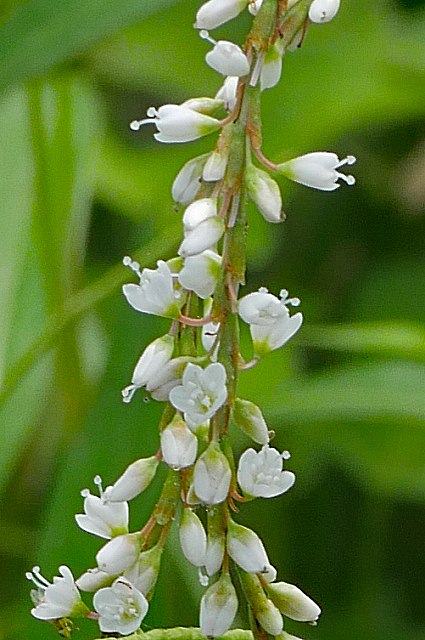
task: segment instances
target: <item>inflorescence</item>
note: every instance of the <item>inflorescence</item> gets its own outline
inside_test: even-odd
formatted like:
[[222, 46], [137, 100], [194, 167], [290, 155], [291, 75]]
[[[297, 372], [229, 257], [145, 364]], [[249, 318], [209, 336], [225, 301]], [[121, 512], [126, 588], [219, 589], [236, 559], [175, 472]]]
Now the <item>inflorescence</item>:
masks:
[[[284, 346], [300, 330], [303, 320], [298, 298], [291, 298], [283, 288], [277, 296], [264, 287], [241, 297], [238, 291], [245, 281], [246, 200], [251, 200], [266, 221], [277, 224], [283, 221], [281, 192], [274, 176], [281, 175], [303, 185], [325, 191], [338, 189], [340, 180], [354, 185], [354, 177], [341, 172], [341, 167], [355, 163], [353, 155], [340, 160], [335, 153], [313, 152], [276, 164], [265, 157], [261, 149], [261, 92], [279, 83], [284, 55], [299, 48], [310, 23], [326, 23], [338, 13], [340, 0], [209, 0], [199, 8], [194, 26], [211, 48], [206, 55], [206, 63], [226, 79], [214, 98], [202, 97], [148, 109], [147, 118], [130, 123], [132, 131], [151, 123], [157, 128], [154, 138], [163, 143], [183, 143], [216, 132], [220, 133], [212, 152], [191, 159], [181, 168], [171, 188], [174, 201], [183, 207], [183, 237], [176, 258], [158, 261], [156, 269], [143, 268], [128, 256], [122, 262], [131, 269], [138, 281], [124, 285], [123, 292], [130, 306], [138, 312], [168, 318], [171, 322], [170, 331], [147, 346], [137, 362], [129, 385], [122, 390], [122, 400], [129, 404], [138, 390], [166, 405], [159, 427], [159, 451], [131, 463], [115, 483], [103, 489], [101, 479], [96, 475], [97, 496], [85, 488], [82, 492], [84, 513], [74, 516], [80, 529], [107, 541], [96, 554], [96, 564], [75, 580], [68, 566], [59, 567], [60, 576], [49, 583], [35, 566], [26, 576], [34, 583], [32, 616], [55, 622], [63, 635], [71, 634], [73, 618], [86, 617], [97, 622], [102, 633], [132, 634], [140, 627], [153, 595], [167, 536], [174, 519], [178, 519], [180, 548], [187, 561], [197, 568], [201, 584], [206, 589], [201, 599], [199, 624], [202, 635], [212, 638], [223, 635], [232, 626], [239, 604], [234, 582], [238, 578], [248, 605], [251, 631], [254, 639], [298, 640], [284, 630], [286, 618], [315, 625], [321, 608], [296, 586], [277, 580], [277, 574], [257, 533], [235, 522], [236, 503], [282, 495], [294, 485], [296, 475], [285, 468], [291, 454], [279, 451], [270, 444], [273, 436], [258, 405], [237, 396], [237, 376], [269, 353]], [[147, 489], [162, 463], [170, 469], [155, 509], [141, 530], [129, 532], [129, 502]], [[253, 26], [243, 46], [212, 38], [209, 32], [247, 9], [253, 15]], [[245, 450], [235, 464], [229, 426], [234, 423], [255, 445]], [[249, 326], [253, 351], [246, 360], [239, 350], [239, 320]], [[94, 593], [92, 611], [83, 602], [80, 591]]]

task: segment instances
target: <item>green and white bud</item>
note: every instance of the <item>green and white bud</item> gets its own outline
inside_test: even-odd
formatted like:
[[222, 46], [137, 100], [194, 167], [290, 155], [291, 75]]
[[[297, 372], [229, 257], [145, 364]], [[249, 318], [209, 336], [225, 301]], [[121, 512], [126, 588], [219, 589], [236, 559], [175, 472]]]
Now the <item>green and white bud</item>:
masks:
[[259, 211], [266, 221], [273, 223], [281, 223], [284, 219], [284, 215], [282, 212], [282, 201], [279, 187], [275, 180], [269, 176], [269, 174], [251, 164], [247, 167], [246, 176], [246, 182], [248, 194], [250, 198], [255, 204]]
[[230, 578], [228, 574], [223, 574], [216, 583], [210, 586], [202, 598], [200, 608], [200, 627], [203, 635], [209, 638], [214, 638], [222, 635], [226, 633], [232, 624], [236, 614], [238, 606], [237, 595]]
[[135, 533], [117, 536], [104, 545], [96, 555], [96, 561], [100, 570], [115, 576], [121, 574], [132, 566], [137, 560], [139, 556], [141, 545], [141, 539], [140, 534]]
[[320, 607], [308, 596], [300, 589], [296, 586], [285, 582], [267, 584], [266, 590], [270, 598], [278, 608], [282, 614], [296, 621], [313, 623], [317, 621], [320, 615], [321, 611]]
[[124, 472], [112, 486], [107, 488], [104, 494], [104, 500], [108, 502], [120, 502], [130, 500], [144, 491], [149, 485], [155, 476], [159, 462], [156, 456], [139, 459], [128, 466]]
[[190, 563], [197, 567], [203, 567], [206, 561], [207, 543], [207, 538], [205, 530], [202, 523], [197, 515], [191, 509], [184, 509], [179, 529], [179, 537], [182, 550], [185, 557]]
[[163, 549], [161, 546], [157, 545], [150, 549], [139, 554], [139, 556], [135, 564], [124, 572], [124, 576], [142, 593], [146, 596], [153, 591], [159, 574], [161, 558]]
[[204, 504], [211, 505], [218, 504], [224, 502], [227, 498], [230, 486], [231, 476], [231, 470], [227, 459], [221, 450], [219, 444], [213, 441], [199, 458], [195, 464], [193, 480], [193, 484], [196, 495]]
[[260, 538], [255, 532], [248, 528], [238, 524], [229, 519], [227, 538], [227, 549], [230, 556], [246, 573], [261, 573], [267, 570], [270, 564], [268, 557], [263, 544]]
[[234, 421], [241, 430], [256, 443], [263, 445], [267, 444], [270, 439], [268, 428], [261, 411], [257, 405], [247, 400], [237, 398], [234, 405], [233, 414]]

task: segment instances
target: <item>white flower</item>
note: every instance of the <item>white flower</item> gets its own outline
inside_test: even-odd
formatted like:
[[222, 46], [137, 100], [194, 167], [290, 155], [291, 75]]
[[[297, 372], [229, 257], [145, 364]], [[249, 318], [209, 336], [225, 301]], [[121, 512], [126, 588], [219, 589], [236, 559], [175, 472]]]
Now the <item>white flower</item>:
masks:
[[88, 609], [82, 601], [78, 590], [75, 584], [73, 576], [70, 570], [67, 566], [63, 565], [59, 567], [60, 577], [53, 577], [53, 583], [49, 583], [40, 573], [40, 567], [36, 566], [29, 572], [26, 573], [27, 579], [33, 582], [38, 589], [31, 591], [31, 596], [36, 606], [31, 610], [31, 614], [36, 618], [42, 620], [50, 620], [59, 619], [65, 617], [84, 616], [88, 613]]
[[282, 222], [284, 218], [282, 212], [282, 201], [279, 187], [275, 181], [264, 171], [259, 169], [252, 164], [247, 167], [246, 180], [248, 195], [255, 204], [259, 211], [266, 221], [273, 223], [277, 223]]
[[130, 128], [136, 132], [143, 124], [153, 124], [157, 127], [158, 133], [154, 134], [155, 140], [166, 143], [176, 143], [192, 141], [218, 130], [221, 126], [220, 121], [207, 115], [205, 115], [194, 110], [180, 105], [172, 104], [166, 104], [157, 109], [150, 107], [147, 111], [148, 118], [131, 122]]
[[92, 495], [88, 489], [82, 490], [81, 494], [84, 498], [84, 514], [79, 514], [75, 515], [76, 522], [81, 529], [105, 539], [110, 539], [116, 536], [128, 533], [128, 529], [129, 511], [127, 502], [122, 501], [111, 504], [105, 501], [100, 476], [95, 476], [95, 484], [99, 486], [101, 497]]
[[93, 599], [93, 605], [99, 616], [98, 622], [100, 629], [103, 633], [118, 633], [121, 635], [127, 635], [136, 631], [139, 627], [148, 610], [148, 603], [144, 595], [124, 577], [120, 577], [109, 587], [103, 588], [96, 592]]
[[209, 365], [204, 369], [197, 365], [190, 363], [185, 368], [182, 380], [182, 384], [173, 388], [170, 393], [169, 398], [172, 405], [180, 411], [184, 412], [185, 417], [185, 421], [193, 425], [197, 425], [212, 417], [225, 402], [227, 398], [226, 377], [226, 373], [224, 367], [221, 363], [213, 363]]
[[[225, 80], [222, 86], [217, 93], [215, 98], [222, 100], [227, 111], [232, 111], [236, 105], [237, 95], [237, 89], [239, 80], [239, 76], [228, 76]], [[205, 181], [207, 179], [204, 177]]]
[[300, 328], [302, 324], [303, 318], [302, 314], [299, 312], [291, 316], [284, 316], [271, 325], [250, 324], [250, 331], [253, 342], [254, 352], [256, 357], [261, 357], [272, 351], [284, 346], [297, 332]]
[[247, 6], [248, 0], [210, 0], [201, 6], [197, 13], [196, 18], [195, 28], [200, 29], [213, 29], [221, 25], [235, 17]]
[[210, 358], [214, 363], [217, 359], [217, 356], [219, 344], [217, 338], [220, 328], [220, 323], [210, 322], [202, 326], [202, 334], [201, 338], [203, 347], [206, 352], [211, 352], [210, 351], [216, 343], [216, 348], [214, 349], [214, 353], [210, 354]]
[[288, 305], [299, 306], [300, 302], [299, 298], [288, 298], [288, 291], [282, 290], [279, 298], [269, 292], [265, 287], [261, 287], [258, 291], [248, 294], [239, 300], [238, 305], [238, 312], [241, 318], [248, 324], [268, 325], [272, 325], [283, 317], [289, 316]]
[[208, 531], [207, 544], [207, 549], [205, 559], [205, 568], [208, 576], [212, 576], [219, 571], [222, 565], [224, 556], [225, 546], [225, 536], [220, 532], [212, 532], [209, 527]]
[[239, 460], [237, 475], [238, 482], [245, 495], [253, 497], [274, 497], [280, 495], [290, 489], [295, 481], [295, 476], [292, 472], [283, 470], [283, 459], [277, 450], [266, 445], [258, 452], [251, 448], [246, 450], [241, 456]]
[[267, 571], [270, 563], [262, 541], [255, 532], [248, 528], [238, 524], [231, 520], [228, 525], [227, 542], [227, 549], [230, 556], [242, 569], [248, 573], [261, 573]]
[[336, 15], [339, 9], [340, 5], [340, 0], [314, 0], [310, 6], [309, 11], [309, 17], [312, 22], [317, 23], [324, 23], [328, 22], [333, 19]]
[[210, 586], [202, 598], [200, 608], [200, 628], [204, 636], [209, 637], [214, 637], [221, 636], [227, 632], [234, 620], [238, 606], [237, 596], [229, 575], [226, 573], [221, 576], [217, 582]]
[[185, 233], [192, 231], [201, 223], [208, 219], [217, 215], [217, 198], [202, 198], [195, 201], [186, 208], [183, 217], [183, 224]]
[[200, 36], [214, 45], [213, 49], [206, 54], [205, 59], [207, 63], [211, 68], [225, 76], [233, 76], [240, 77], [245, 76], [249, 73], [250, 65], [248, 59], [239, 46], [229, 41], [221, 40], [217, 42], [209, 36], [208, 31], [202, 29]]
[[277, 171], [292, 180], [296, 182], [312, 188], [327, 191], [333, 191], [341, 186], [336, 180], [341, 179], [351, 186], [355, 184], [355, 178], [351, 175], [347, 175], [336, 170], [345, 165], [352, 165], [356, 162], [356, 158], [350, 155], [340, 160], [335, 153], [325, 152], [312, 152], [288, 161], [277, 166]]
[[132, 534], [126, 534], [115, 537], [103, 546], [99, 551], [96, 556], [97, 565], [100, 570], [114, 576], [118, 575], [131, 567], [136, 562], [140, 552], [141, 542], [140, 534], [134, 533]]
[[233, 417], [235, 422], [243, 432], [249, 436], [256, 443], [264, 445], [268, 443], [270, 439], [269, 431], [261, 411], [258, 406], [251, 402], [243, 399], [237, 398], [235, 401], [233, 412]]
[[296, 586], [285, 582], [271, 583], [267, 587], [267, 592], [270, 598], [278, 608], [282, 614], [296, 621], [313, 623], [317, 621], [320, 615], [321, 611], [320, 607], [308, 596], [300, 589]]
[[284, 50], [282, 42], [278, 39], [267, 51], [264, 57], [263, 63], [260, 75], [260, 86], [262, 91], [266, 89], [271, 88], [277, 85], [280, 79], [282, 70], [282, 65]]
[[216, 112], [219, 108], [223, 107], [223, 100], [217, 98], [202, 97], [198, 98], [192, 98], [187, 100], [179, 106], [190, 109], [206, 115], [211, 115]]
[[130, 500], [138, 495], [145, 490], [155, 476], [159, 461], [155, 455], [151, 457], [140, 459], [131, 464], [127, 468], [114, 484], [105, 491], [104, 499], [110, 502], [118, 502]]
[[164, 335], [151, 343], [145, 350], [139, 359], [134, 370], [132, 378], [132, 384], [122, 390], [123, 401], [127, 403], [131, 401], [136, 390], [148, 386], [155, 389], [155, 378], [162, 370], [164, 366], [168, 363], [172, 356], [174, 348], [174, 338], [169, 335]]
[[139, 285], [131, 283], [123, 286], [123, 292], [128, 302], [135, 310], [146, 313], [165, 317], [174, 318], [179, 316], [181, 307], [184, 303], [184, 298], [179, 291], [174, 290], [173, 277], [169, 267], [164, 261], [160, 260], [157, 263], [157, 269], [154, 270], [146, 268], [140, 273], [138, 264], [134, 262], [126, 256], [123, 261], [124, 265], [129, 267], [139, 276], [140, 280]]
[[190, 563], [197, 567], [203, 567], [206, 561], [207, 543], [207, 538], [205, 530], [198, 516], [191, 509], [184, 509], [179, 529], [179, 534], [180, 544], [184, 555]]
[[203, 170], [202, 177], [205, 182], [215, 182], [223, 179], [224, 177], [227, 165], [229, 149], [228, 147], [222, 150], [214, 150], [210, 155], [205, 165]]
[[161, 449], [164, 461], [173, 469], [182, 469], [191, 466], [195, 461], [197, 453], [197, 438], [187, 426], [177, 413], [173, 420], [161, 433]]
[[101, 588], [106, 586], [110, 586], [115, 576], [112, 576], [96, 567], [89, 569], [80, 576], [75, 582], [76, 586], [81, 590], [87, 592], [94, 592]]
[[178, 252], [181, 257], [185, 258], [190, 256], [197, 255], [212, 247], [219, 241], [223, 234], [225, 229], [225, 225], [223, 219], [219, 216], [214, 216], [208, 218], [199, 224], [191, 231], [186, 232], [185, 237], [180, 246]]
[[193, 485], [196, 496], [205, 504], [211, 505], [223, 503], [227, 498], [230, 486], [231, 476], [231, 470], [227, 459], [221, 450], [218, 442], [212, 441], [204, 453], [198, 459], [195, 465], [193, 479]]
[[211, 296], [214, 292], [220, 271], [221, 261], [221, 256], [211, 250], [207, 250], [197, 255], [186, 257], [183, 267], [179, 273], [178, 278], [181, 285], [184, 289], [195, 292], [200, 298], [205, 299]]
[[299, 312], [290, 317], [287, 305], [297, 306], [300, 302], [298, 298], [288, 298], [288, 293], [285, 289], [280, 292], [280, 300], [264, 288], [260, 288], [258, 292], [247, 295], [239, 301], [238, 311], [243, 320], [250, 324], [250, 330], [253, 343], [255, 356], [260, 357], [284, 345], [300, 328], [303, 320], [303, 315]]
[[201, 183], [202, 171], [209, 155], [210, 154], [204, 154], [186, 162], [177, 174], [172, 186], [172, 196], [174, 201], [184, 205], [187, 205], [193, 201], [199, 190]]
[[154, 589], [159, 572], [161, 557], [163, 549], [161, 546], [157, 545], [150, 549], [141, 553], [140, 554], [135, 564], [125, 571], [124, 576], [142, 593], [146, 596]]

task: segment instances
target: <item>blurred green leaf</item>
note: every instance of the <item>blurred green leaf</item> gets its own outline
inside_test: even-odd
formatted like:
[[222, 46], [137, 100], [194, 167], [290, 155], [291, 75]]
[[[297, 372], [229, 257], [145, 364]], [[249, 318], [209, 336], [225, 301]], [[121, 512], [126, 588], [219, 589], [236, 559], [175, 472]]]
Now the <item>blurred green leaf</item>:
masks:
[[393, 362], [383, 364], [353, 365], [332, 369], [319, 375], [314, 375], [302, 381], [285, 382], [283, 387], [278, 379], [273, 387], [266, 380], [257, 393], [257, 399], [261, 395], [271, 411], [278, 416], [280, 406], [285, 416], [285, 421], [297, 424], [304, 422], [317, 422], [370, 419], [382, 422], [404, 419], [425, 426], [425, 396], [424, 392], [425, 366], [415, 363]]
[[382, 357], [391, 357], [418, 360], [425, 363], [425, 329], [421, 324], [397, 322], [362, 322], [347, 324], [325, 325], [321, 326], [307, 325], [300, 334], [298, 338], [299, 344], [311, 348], [339, 351], [350, 353], [367, 354], [376, 354]]
[[0, 31], [0, 91], [9, 85], [44, 73], [55, 65], [79, 54], [104, 37], [115, 33], [154, 12], [173, 3], [176, 0], [158, 0], [151, 2], [136, 0], [123, 0], [119, 3], [114, 0], [69, 0], [65, 2], [58, 2], [54, 0], [31, 0], [18, 6], [7, 22], [2, 25]]

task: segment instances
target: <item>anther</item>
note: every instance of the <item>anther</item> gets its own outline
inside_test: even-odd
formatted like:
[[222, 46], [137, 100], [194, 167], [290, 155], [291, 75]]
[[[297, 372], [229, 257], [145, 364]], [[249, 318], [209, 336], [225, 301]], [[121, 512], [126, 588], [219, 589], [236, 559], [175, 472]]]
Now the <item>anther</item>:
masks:
[[214, 45], [218, 44], [217, 43], [210, 35], [208, 31], [206, 30], [201, 30], [199, 33], [200, 38], [207, 41]]

